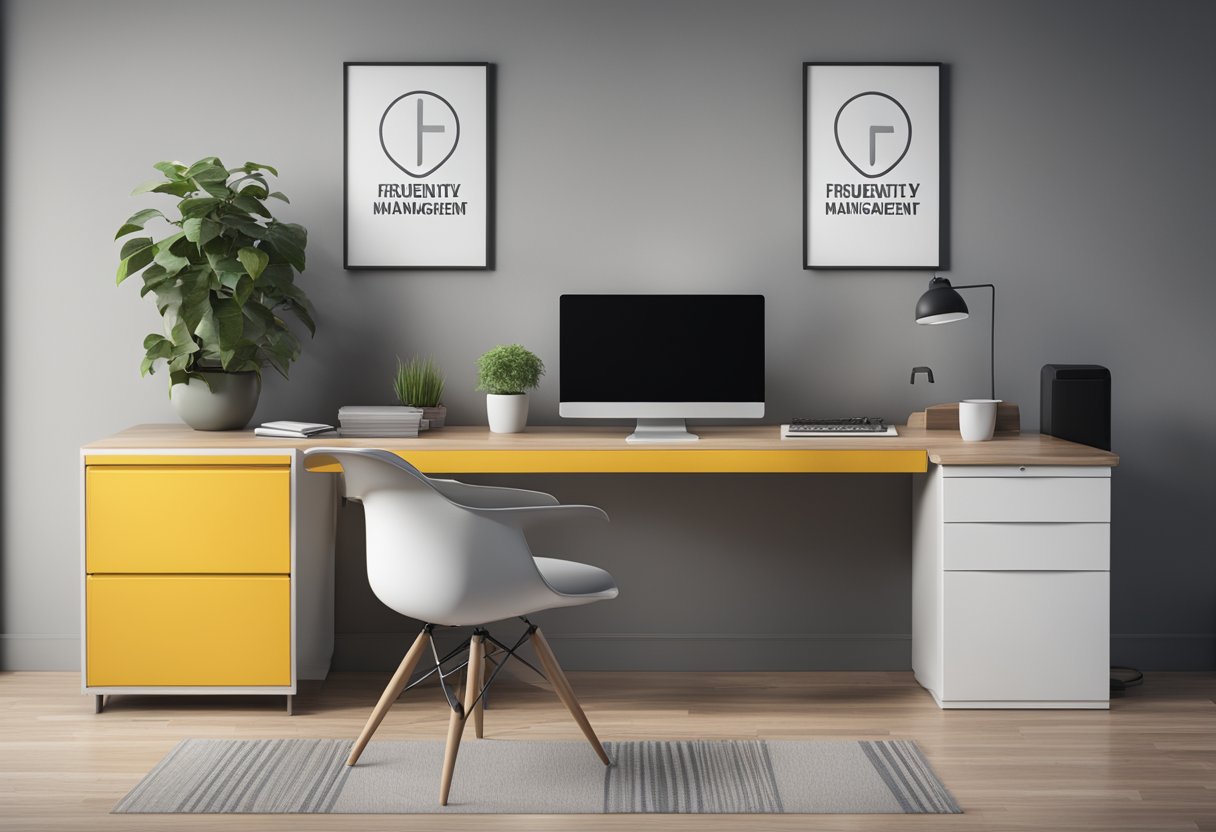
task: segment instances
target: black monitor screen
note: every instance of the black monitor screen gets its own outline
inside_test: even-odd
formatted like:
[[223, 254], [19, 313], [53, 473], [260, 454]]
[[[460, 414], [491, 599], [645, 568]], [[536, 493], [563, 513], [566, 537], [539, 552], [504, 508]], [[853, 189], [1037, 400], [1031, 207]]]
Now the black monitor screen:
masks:
[[764, 402], [764, 297], [760, 295], [562, 295], [560, 299], [560, 398], [561, 402]]

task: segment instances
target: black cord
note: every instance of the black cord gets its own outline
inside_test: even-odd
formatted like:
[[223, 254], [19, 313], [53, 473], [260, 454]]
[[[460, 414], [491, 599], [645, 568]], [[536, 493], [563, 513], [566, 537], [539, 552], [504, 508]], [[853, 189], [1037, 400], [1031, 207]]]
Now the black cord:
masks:
[[1124, 691], [1128, 688], [1140, 685], [1143, 681], [1143, 673], [1133, 668], [1117, 666], [1110, 667], [1111, 674], [1110, 681], [1110, 689], [1114, 692]]
[[995, 399], [995, 286], [992, 284], [970, 284], [968, 285], [957, 286], [951, 287], [957, 290], [975, 288], [989, 288], [991, 292], [991, 304], [992, 306], [990, 324], [990, 381], [991, 385], [990, 394], [992, 399]]

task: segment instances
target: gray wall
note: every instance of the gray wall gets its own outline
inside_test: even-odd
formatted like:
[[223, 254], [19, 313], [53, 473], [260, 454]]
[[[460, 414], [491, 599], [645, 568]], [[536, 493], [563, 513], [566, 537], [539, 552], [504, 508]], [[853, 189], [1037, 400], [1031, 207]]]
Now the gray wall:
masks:
[[[394, 355], [430, 351], [448, 371], [452, 422], [483, 423], [483, 400], [473, 389], [475, 356], [497, 342], [522, 341], [546, 359], [551, 371], [533, 403], [533, 422], [556, 423], [557, 295], [590, 291], [761, 292], [768, 296], [769, 423], [798, 414], [875, 414], [899, 420], [916, 408], [986, 392], [988, 301], [977, 294], [971, 321], [949, 328], [916, 328], [910, 314], [929, 274], [808, 272], [801, 269], [801, 61], [810, 60], [944, 61], [951, 66], [952, 278], [999, 286], [998, 395], [1021, 404], [1026, 427], [1036, 428], [1038, 367], [1047, 362], [1102, 362], [1114, 372], [1114, 440], [1124, 462], [1116, 473], [1112, 587], [1113, 659], [1151, 668], [1216, 667], [1216, 564], [1210, 512], [1216, 501], [1212, 234], [1216, 221], [1211, 151], [1216, 125], [1212, 4], [1136, 2], [340, 2], [70, 2], [7, 2], [4, 39], [3, 479], [3, 649], [7, 668], [69, 668], [78, 663], [78, 445], [138, 422], [173, 421], [163, 378], [139, 379], [140, 339], [159, 327], [156, 312], [130, 285], [115, 289], [113, 229], [142, 202], [126, 196], [157, 160], [218, 154], [231, 163], [252, 159], [278, 164], [292, 204], [281, 215], [311, 229], [305, 286], [320, 308], [320, 330], [286, 383], [269, 375], [257, 418], [333, 419], [339, 404], [387, 402]], [[551, 615], [549, 629], [587, 647], [582, 667], [907, 667], [909, 659], [908, 481], [898, 477], [568, 477], [510, 480], [607, 507], [615, 521], [604, 535], [555, 534], [538, 549], [597, 562], [616, 573], [625, 590], [617, 602]], [[498, 270], [487, 273], [345, 273], [341, 266], [342, 60], [488, 60], [499, 64]], [[363, 584], [358, 511], [342, 514], [339, 586], [339, 663], [372, 668], [400, 651], [403, 622], [378, 606]], [[932, 364], [938, 385], [907, 385], [911, 365]]]

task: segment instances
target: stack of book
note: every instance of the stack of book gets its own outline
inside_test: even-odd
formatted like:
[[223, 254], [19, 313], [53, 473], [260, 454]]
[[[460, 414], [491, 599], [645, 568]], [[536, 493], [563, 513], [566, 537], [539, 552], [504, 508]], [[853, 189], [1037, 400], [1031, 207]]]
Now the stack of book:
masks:
[[423, 410], [419, 408], [399, 406], [344, 406], [339, 409], [339, 435], [343, 437], [383, 438], [416, 437], [422, 428]]
[[265, 423], [254, 429], [255, 435], [264, 437], [287, 438], [296, 438], [300, 439], [336, 435], [333, 425], [290, 421], [274, 421]]

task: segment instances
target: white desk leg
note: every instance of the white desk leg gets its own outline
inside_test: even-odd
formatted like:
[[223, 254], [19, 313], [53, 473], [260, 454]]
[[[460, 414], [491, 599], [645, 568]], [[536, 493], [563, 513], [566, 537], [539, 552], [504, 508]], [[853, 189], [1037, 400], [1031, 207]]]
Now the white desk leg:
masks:
[[337, 510], [337, 475], [304, 472], [297, 458], [295, 485], [293, 528], [295, 555], [293, 580], [295, 585], [296, 613], [294, 624], [296, 659], [295, 664], [296, 680], [324, 680], [328, 674], [334, 647], [334, 556]]

